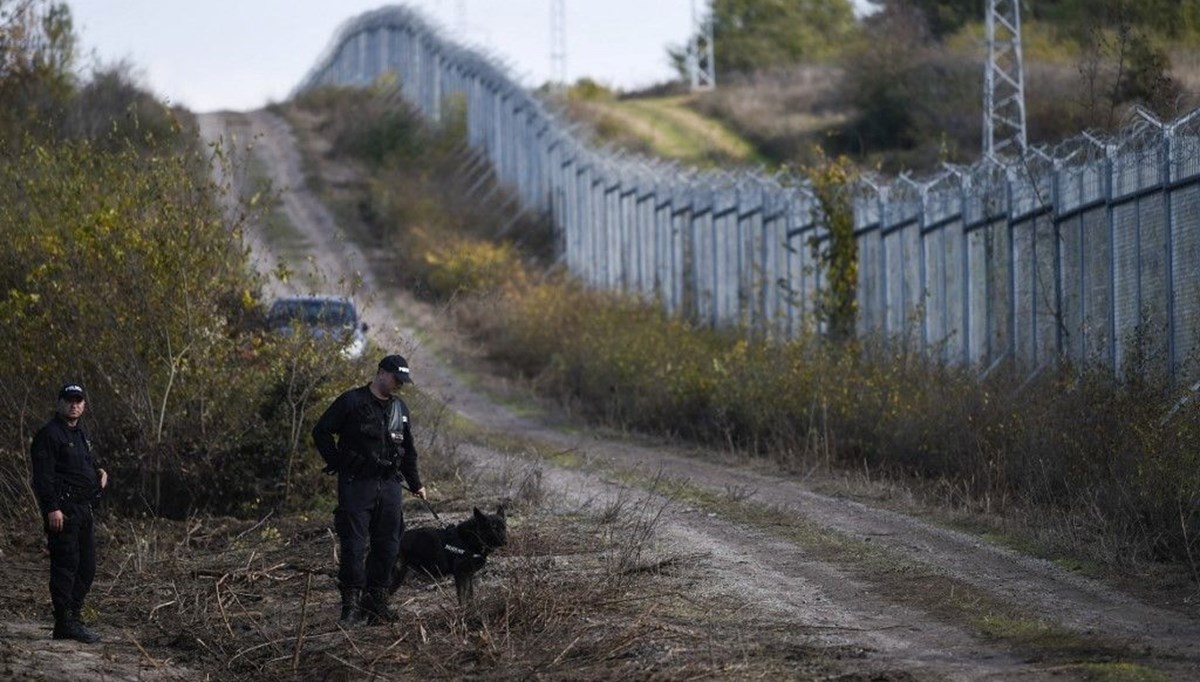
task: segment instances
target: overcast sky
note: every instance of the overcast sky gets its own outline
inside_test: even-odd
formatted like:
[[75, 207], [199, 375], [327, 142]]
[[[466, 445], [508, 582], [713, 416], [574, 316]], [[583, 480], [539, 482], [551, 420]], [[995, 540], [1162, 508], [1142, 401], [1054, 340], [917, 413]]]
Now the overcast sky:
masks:
[[[284, 99], [318, 58], [343, 20], [391, 3], [367, 0], [68, 0], [85, 55], [106, 65], [122, 59], [132, 63], [141, 83], [166, 101], [200, 112], [222, 109], [246, 110]], [[586, 76], [625, 90], [660, 82], [674, 76], [666, 57], [667, 46], [683, 44], [691, 28], [692, 6], [704, 7], [704, 0], [566, 0], [567, 80]], [[407, 2], [462, 43], [483, 46], [510, 66], [511, 72], [526, 86], [540, 85], [551, 76], [550, 0], [415, 0]]]

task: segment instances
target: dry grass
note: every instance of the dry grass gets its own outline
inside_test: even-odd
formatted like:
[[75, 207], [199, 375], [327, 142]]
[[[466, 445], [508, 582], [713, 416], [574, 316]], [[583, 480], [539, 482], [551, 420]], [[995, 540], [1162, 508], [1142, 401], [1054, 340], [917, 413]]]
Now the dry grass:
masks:
[[[104, 516], [99, 526], [102, 567], [85, 612], [114, 645], [167, 676], [276, 680], [383, 679], [554, 679], [597, 680], [640, 678], [672, 680], [730, 676], [769, 677], [797, 669], [788, 658], [803, 649], [806, 661], [799, 669], [827, 670], [830, 662], [799, 638], [782, 630], [742, 637], [732, 611], [688, 599], [692, 562], [659, 552], [655, 538], [660, 510], [652, 495], [621, 500], [598, 509], [565, 510], [540, 503], [546, 492], [526, 485], [511, 507], [509, 545], [495, 554], [482, 575], [475, 603], [461, 609], [448, 582], [419, 581], [398, 591], [392, 603], [403, 616], [396, 625], [344, 630], [337, 625], [336, 544], [327, 516], [301, 514], [252, 520], [198, 517], [182, 522]], [[9, 518], [16, 532], [6, 536], [0, 573], [11, 588], [0, 596], [0, 616], [10, 623], [48, 621], [39, 531]], [[465, 516], [473, 505], [486, 506], [512, 494], [514, 489], [447, 486], [438, 511], [447, 524]], [[412, 527], [434, 523], [420, 507], [406, 509]], [[468, 475], [461, 478], [482, 486], [502, 484], [505, 479]], [[0, 664], [21, 652], [0, 650]]]
[[792, 69], [737, 77], [696, 98], [693, 105], [697, 111], [722, 123], [756, 146], [758, 155], [774, 164], [793, 163], [808, 159], [813, 146], [822, 143], [823, 135], [844, 125], [850, 120], [852, 112], [846, 104], [841, 88], [843, 74], [839, 68], [825, 66], [799, 66]]

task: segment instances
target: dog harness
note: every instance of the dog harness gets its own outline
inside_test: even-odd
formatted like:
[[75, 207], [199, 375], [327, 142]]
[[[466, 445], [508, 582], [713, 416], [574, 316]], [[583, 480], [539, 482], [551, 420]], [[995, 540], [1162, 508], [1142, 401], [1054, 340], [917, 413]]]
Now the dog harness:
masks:
[[463, 549], [450, 544], [442, 545], [445, 550], [450, 552], [459, 556], [465, 556], [470, 555], [470, 558], [487, 558], [487, 555], [474, 554]]

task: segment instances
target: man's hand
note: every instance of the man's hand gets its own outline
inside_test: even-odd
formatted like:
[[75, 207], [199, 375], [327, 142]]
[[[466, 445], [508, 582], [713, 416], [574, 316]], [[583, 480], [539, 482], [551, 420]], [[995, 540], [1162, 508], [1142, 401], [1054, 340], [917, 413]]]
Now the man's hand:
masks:
[[62, 531], [65, 517], [61, 510], [53, 510], [47, 514], [47, 519], [50, 530], [57, 533]]
[[426, 495], [426, 491], [425, 487], [422, 487], [413, 492], [415, 495], [424, 500], [427, 499]]
[[106, 488], [108, 480], [107, 472], [103, 469], [99, 469], [100, 490], [104, 490]]

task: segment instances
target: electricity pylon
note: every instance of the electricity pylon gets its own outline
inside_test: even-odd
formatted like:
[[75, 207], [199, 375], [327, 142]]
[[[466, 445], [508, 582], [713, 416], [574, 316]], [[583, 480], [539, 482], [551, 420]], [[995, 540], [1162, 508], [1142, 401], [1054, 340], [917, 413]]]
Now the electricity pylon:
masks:
[[1007, 155], [1021, 155], [1027, 147], [1019, 0], [988, 0], [986, 21], [987, 33], [987, 60], [985, 66], [983, 140], [983, 152], [985, 156], [996, 158]]
[[688, 69], [692, 90], [713, 89], [716, 84], [716, 75], [713, 54], [713, 13], [711, 5], [704, 14], [697, 14], [696, 0], [692, 0], [691, 4], [693, 25], [686, 55]]
[[558, 86], [565, 86], [567, 82], [567, 52], [566, 29], [565, 0], [551, 0], [551, 41], [550, 56], [551, 66], [550, 79], [552, 83]]

